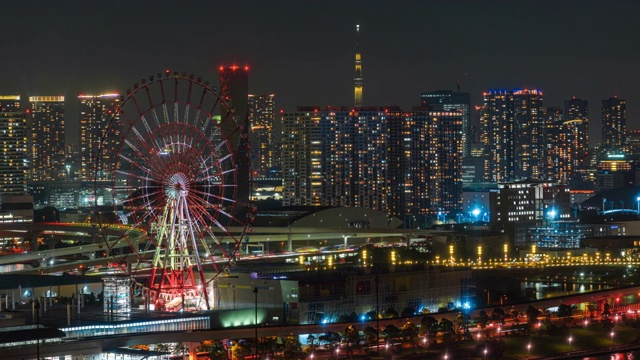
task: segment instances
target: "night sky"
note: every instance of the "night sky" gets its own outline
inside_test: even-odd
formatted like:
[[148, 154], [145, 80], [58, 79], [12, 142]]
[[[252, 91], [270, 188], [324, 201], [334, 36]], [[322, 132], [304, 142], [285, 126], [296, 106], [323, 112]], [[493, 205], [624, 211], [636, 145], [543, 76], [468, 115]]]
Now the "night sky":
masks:
[[[199, 75], [217, 84], [217, 66], [234, 64], [250, 66], [250, 89], [252, 93], [275, 93], [278, 109], [293, 110], [296, 105], [352, 105], [355, 23], [361, 24], [365, 105], [399, 105], [406, 109], [418, 104], [420, 92], [455, 88], [457, 79], [462, 81], [462, 90], [471, 92], [473, 105], [481, 102], [481, 91], [488, 89], [538, 88], [545, 92], [544, 106], [562, 106], [563, 101], [573, 96], [589, 100], [592, 144], [600, 141], [600, 101], [614, 95], [627, 99], [628, 129], [640, 128], [640, 95], [637, 89], [640, 78], [640, 20], [640, 1], [583, 0], [549, 1], [444, 1], [350, 1], [344, 0], [204, 1], [80, 1], [22, 0], [2, 3], [3, 54], [0, 58], [0, 94], [63, 95], [72, 98], [81, 93], [124, 92], [141, 79], [167, 69]], [[67, 104], [67, 124], [77, 123], [76, 104], [72, 101]], [[67, 139], [77, 143], [74, 126]]]

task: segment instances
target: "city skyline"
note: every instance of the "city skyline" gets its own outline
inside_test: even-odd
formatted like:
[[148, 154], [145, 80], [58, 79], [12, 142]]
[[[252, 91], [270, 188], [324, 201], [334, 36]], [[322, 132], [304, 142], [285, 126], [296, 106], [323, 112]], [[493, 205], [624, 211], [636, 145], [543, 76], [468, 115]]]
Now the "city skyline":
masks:
[[[484, 90], [528, 88], [544, 90], [546, 106], [557, 106], [574, 96], [589, 100], [592, 146], [600, 137], [600, 101], [617, 95], [628, 102], [628, 129], [637, 129], [640, 112], [633, 105], [639, 102], [634, 86], [639, 80], [634, 68], [640, 57], [640, 51], [631, 45], [639, 27], [631, 17], [640, 9], [640, 5], [631, 1], [567, 1], [560, 3], [548, 1], [524, 1], [513, 3], [494, 1], [460, 1], [449, 3], [403, 3], [390, 5], [381, 1], [302, 3], [292, 1], [215, 3], [126, 2], [117, 1], [104, 8], [104, 16], [98, 16], [94, 6], [81, 7], [70, 1], [52, 3], [36, 0], [8, 4], [7, 28], [16, 29], [6, 45], [21, 56], [8, 56], [0, 59], [4, 72], [1, 93], [28, 96], [62, 95], [72, 100], [82, 93], [124, 92], [141, 79], [165, 69], [194, 73], [215, 83], [218, 66], [235, 63], [250, 66], [249, 91], [254, 94], [271, 93], [278, 95], [278, 108], [291, 111], [298, 105], [340, 106], [353, 104], [353, 59], [355, 51], [355, 24], [360, 24], [359, 47], [362, 54], [364, 85], [363, 105], [398, 105], [407, 110], [420, 103], [420, 93], [442, 89], [455, 89], [459, 80], [462, 91], [470, 92], [473, 106], [479, 104]], [[69, 104], [67, 124], [77, 123], [76, 104]], [[597, 16], [612, 10], [617, 16]], [[215, 27], [207, 16], [215, 18]]]

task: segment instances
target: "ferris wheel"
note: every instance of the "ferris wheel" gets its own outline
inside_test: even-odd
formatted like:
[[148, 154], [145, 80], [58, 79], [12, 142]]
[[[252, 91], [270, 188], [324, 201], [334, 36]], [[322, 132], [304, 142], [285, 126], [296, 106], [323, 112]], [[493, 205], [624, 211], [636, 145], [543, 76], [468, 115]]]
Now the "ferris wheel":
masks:
[[[150, 301], [159, 310], [176, 311], [182, 309], [209, 309], [210, 301], [207, 286], [213, 278], [230, 269], [234, 264], [241, 242], [250, 229], [251, 205], [238, 199], [240, 187], [249, 185], [241, 181], [243, 164], [248, 167], [246, 143], [246, 138], [230, 107], [215, 90], [200, 78], [166, 71], [141, 82], [128, 91], [115, 111], [102, 139], [95, 166], [96, 191], [104, 194], [104, 204], [96, 215], [103, 233], [104, 242], [112, 255], [127, 259], [127, 271], [137, 274], [144, 273], [146, 281], [139, 281]], [[123, 224], [120, 236], [113, 236], [114, 223]]]

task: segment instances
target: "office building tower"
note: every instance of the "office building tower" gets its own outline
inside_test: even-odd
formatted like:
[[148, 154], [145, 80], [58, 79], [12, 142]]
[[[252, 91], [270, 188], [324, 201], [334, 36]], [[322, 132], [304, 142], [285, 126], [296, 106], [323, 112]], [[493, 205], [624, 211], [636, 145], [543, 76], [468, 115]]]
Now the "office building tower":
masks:
[[11, 195], [21, 195], [25, 194], [28, 171], [28, 144], [27, 121], [25, 113], [21, 111], [19, 95], [6, 95], [0, 97], [0, 145], [3, 149], [0, 153], [0, 196]]
[[565, 137], [563, 132], [564, 112], [562, 108], [548, 107], [544, 115], [545, 120], [544, 129], [545, 146], [544, 147], [544, 160], [543, 164], [545, 172], [544, 180], [568, 182], [567, 167], [567, 160], [569, 159], [568, 148], [564, 142]]
[[270, 170], [276, 167], [276, 154], [278, 151], [275, 144], [274, 131], [275, 120], [274, 101], [275, 95], [271, 94], [268, 95], [263, 94], [259, 95], [249, 95], [248, 101], [249, 113], [249, 119], [251, 126], [250, 136], [251, 168], [255, 175], [259, 177], [267, 177]]
[[96, 157], [100, 148], [103, 136], [108, 135], [105, 139], [105, 146], [112, 150], [102, 152], [103, 159], [100, 163], [107, 164], [114, 164], [116, 160], [116, 148], [119, 134], [107, 134], [107, 129], [112, 118], [117, 114], [117, 110], [120, 103], [120, 94], [104, 94], [100, 95], [78, 95], [80, 118], [79, 117], [80, 133], [79, 145], [77, 163], [71, 165], [71, 175], [82, 181], [87, 181], [95, 179], [100, 180], [107, 180], [110, 176], [106, 173], [104, 169], [95, 169]]
[[359, 107], [363, 106], [363, 84], [362, 61], [362, 57], [360, 52], [358, 40], [360, 29], [360, 25], [356, 25], [356, 44], [355, 61], [354, 84], [354, 107]]
[[601, 101], [602, 107], [602, 146], [605, 148], [620, 149], [626, 145], [626, 100], [614, 97]]
[[483, 110], [482, 123], [483, 131], [482, 140], [485, 147], [485, 180], [492, 182], [505, 182], [515, 178], [514, 108], [514, 100], [512, 91], [500, 90], [490, 90], [483, 93]]
[[30, 112], [29, 117], [31, 121], [29, 138], [30, 168], [30, 181], [50, 181], [65, 178], [65, 153], [64, 149], [65, 129], [65, 117], [64, 96], [29, 96]]
[[[249, 117], [248, 66], [241, 67], [234, 65], [229, 67], [221, 66], [219, 70], [220, 90], [219, 94], [225, 101], [229, 107], [230, 112], [221, 106], [221, 130], [227, 140], [235, 156], [237, 169], [237, 189], [236, 200], [241, 204], [234, 215], [242, 217], [250, 198], [251, 176], [250, 165], [249, 134], [250, 126]], [[241, 131], [236, 131], [236, 124], [231, 120], [234, 116]]]
[[421, 106], [424, 107], [428, 106], [431, 110], [438, 111], [443, 111], [447, 112], [452, 111], [460, 111], [462, 115], [462, 122], [461, 131], [463, 152], [463, 156], [470, 156], [471, 150], [471, 144], [473, 140], [472, 135], [471, 116], [470, 93], [462, 92], [455, 92], [448, 90], [439, 90], [432, 92], [426, 92], [421, 94]]

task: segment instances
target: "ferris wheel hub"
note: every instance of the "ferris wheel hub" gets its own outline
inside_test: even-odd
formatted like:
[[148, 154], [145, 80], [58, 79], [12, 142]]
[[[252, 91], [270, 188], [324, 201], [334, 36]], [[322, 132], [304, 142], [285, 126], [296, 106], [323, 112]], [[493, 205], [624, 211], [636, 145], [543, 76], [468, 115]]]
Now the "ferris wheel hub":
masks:
[[169, 176], [166, 182], [166, 193], [169, 198], [174, 199], [187, 196], [188, 192], [188, 187], [189, 181], [186, 175], [182, 172], [178, 172], [173, 174]]

